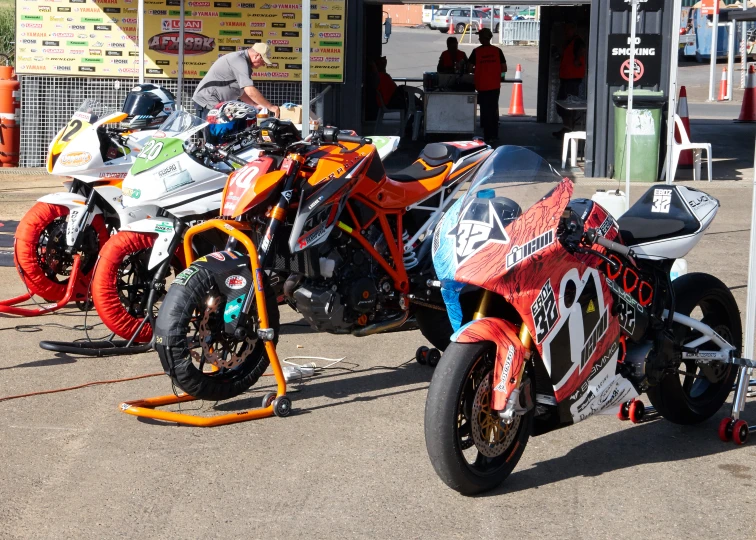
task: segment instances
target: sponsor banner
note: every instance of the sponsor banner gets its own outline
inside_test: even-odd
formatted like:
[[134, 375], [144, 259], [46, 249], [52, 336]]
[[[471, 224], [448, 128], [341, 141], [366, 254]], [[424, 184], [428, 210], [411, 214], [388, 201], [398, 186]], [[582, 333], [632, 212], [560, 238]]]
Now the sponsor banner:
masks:
[[[20, 74], [68, 74], [82, 76], [108, 76], [107, 71], [93, 65], [103, 64], [103, 56], [120, 57], [121, 68], [131, 73], [138, 73], [138, 46], [136, 40], [136, 14], [124, 17], [132, 8], [133, 0], [69, 0], [68, 5], [51, 7], [49, 0], [23, 0], [24, 9], [17, 10], [16, 30], [17, 40], [17, 58], [16, 71]], [[124, 74], [112, 72], [109, 76], [118, 76]], [[32, 53], [30, 46], [37, 45]]]
[[[23, 0], [25, 9], [17, 11], [16, 29], [17, 41], [17, 72], [21, 74], [72, 74], [105, 77], [119, 77], [138, 74], [140, 69], [138, 54], [136, 0], [69, 0], [62, 6], [50, 6], [50, 0]], [[186, 0], [184, 30], [184, 77], [196, 79], [202, 78], [217, 59], [229, 53], [245, 49], [258, 42], [268, 43], [275, 65], [256, 69], [253, 76], [262, 80], [301, 81], [301, 1], [264, 2], [247, 2], [216, 0]], [[181, 2], [177, 0], [147, 0], [145, 4], [144, 73], [152, 78], [177, 78], [178, 62]], [[313, 7], [310, 43], [312, 52], [311, 81], [343, 82], [345, 0], [330, 0]]]
[[[263, 42], [269, 45], [274, 65], [255, 69], [253, 78], [272, 81], [301, 81], [301, 2], [247, 2], [212, 0], [186, 0], [185, 5], [185, 50], [184, 77], [191, 79], [202, 78], [218, 58], [226, 54], [245, 49], [258, 42]], [[314, 54], [319, 60], [311, 65], [311, 81], [343, 82], [345, 0], [335, 0], [318, 5], [317, 13], [313, 13], [313, 27], [310, 39], [310, 49], [323, 51]], [[178, 61], [180, 12], [169, 4], [161, 2], [147, 7], [150, 16], [145, 18], [145, 73], [154, 78], [177, 78], [179, 68]], [[282, 54], [286, 55], [286, 62], [277, 61]], [[321, 19], [325, 24], [316, 26]]]

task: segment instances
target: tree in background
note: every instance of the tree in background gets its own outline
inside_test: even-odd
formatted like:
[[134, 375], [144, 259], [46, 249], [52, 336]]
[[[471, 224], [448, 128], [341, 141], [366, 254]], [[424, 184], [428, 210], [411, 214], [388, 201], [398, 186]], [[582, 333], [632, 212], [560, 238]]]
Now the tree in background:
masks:
[[14, 3], [10, 2], [6, 3], [0, 0], [0, 52], [9, 56], [11, 65], [14, 65], [14, 55], [15, 49], [14, 45], [15, 39], [15, 8]]

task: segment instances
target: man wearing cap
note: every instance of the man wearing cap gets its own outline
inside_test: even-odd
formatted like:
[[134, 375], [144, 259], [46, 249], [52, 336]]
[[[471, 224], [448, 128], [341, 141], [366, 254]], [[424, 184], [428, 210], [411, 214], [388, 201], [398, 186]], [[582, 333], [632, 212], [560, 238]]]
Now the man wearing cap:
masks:
[[270, 103], [254, 85], [252, 78], [253, 70], [263, 66], [272, 64], [268, 57], [268, 45], [263, 43], [256, 43], [249, 49], [227, 54], [218, 59], [211, 67], [198, 86], [192, 98], [195, 105], [197, 115], [204, 119], [208, 111], [221, 102], [239, 100], [254, 106], [267, 108], [276, 117], [279, 113], [279, 107]]
[[475, 86], [478, 96], [478, 103], [480, 111], [480, 122], [486, 142], [496, 142], [498, 138], [499, 102], [502, 73], [507, 71], [506, 60], [500, 48], [490, 45], [493, 35], [490, 29], [482, 27], [477, 34], [481, 45], [472, 51], [468, 61], [474, 76]]

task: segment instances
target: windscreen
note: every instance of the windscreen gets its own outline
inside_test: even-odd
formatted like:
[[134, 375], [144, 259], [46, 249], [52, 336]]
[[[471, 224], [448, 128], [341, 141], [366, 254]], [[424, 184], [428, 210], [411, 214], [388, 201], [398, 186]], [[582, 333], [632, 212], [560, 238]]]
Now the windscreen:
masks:
[[174, 111], [163, 123], [158, 130], [163, 133], [168, 137], [174, 137], [182, 133], [189, 131], [196, 131], [207, 123], [200, 118], [185, 111]]
[[480, 197], [484, 198], [501, 197], [506, 197], [515, 201], [525, 210], [547, 195], [563, 178], [553, 167], [540, 156], [527, 148], [516, 146], [500, 146], [492, 154], [481, 166], [472, 179], [470, 187], [465, 195], [465, 205], [473, 198]]

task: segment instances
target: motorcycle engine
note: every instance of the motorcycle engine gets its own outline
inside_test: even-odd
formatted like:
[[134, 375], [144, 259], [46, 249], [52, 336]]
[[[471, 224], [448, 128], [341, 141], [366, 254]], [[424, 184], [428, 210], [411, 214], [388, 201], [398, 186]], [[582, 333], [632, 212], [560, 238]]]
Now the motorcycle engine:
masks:
[[287, 299], [315, 330], [333, 333], [350, 333], [356, 325], [365, 325], [379, 317], [381, 310], [392, 305], [394, 293], [393, 285], [381, 267], [368, 256], [359, 245], [346, 235], [336, 233], [318, 249], [319, 275], [292, 274], [284, 287], [284, 293]]

